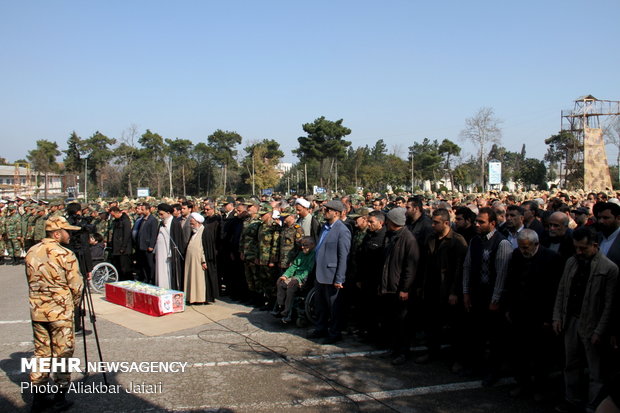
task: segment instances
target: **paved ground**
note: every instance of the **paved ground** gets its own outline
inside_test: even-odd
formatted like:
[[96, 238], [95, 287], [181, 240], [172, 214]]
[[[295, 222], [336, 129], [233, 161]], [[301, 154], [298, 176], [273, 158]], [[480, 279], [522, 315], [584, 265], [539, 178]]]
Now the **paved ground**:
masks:
[[[349, 337], [337, 345], [324, 346], [305, 339], [307, 329], [283, 328], [269, 314], [242, 306], [229, 317], [213, 324], [207, 317], [216, 307], [200, 306], [186, 311], [200, 311], [206, 317], [204, 325], [158, 336], [147, 336], [101, 318], [96, 322], [105, 361], [180, 361], [190, 363], [184, 373], [124, 373], [108, 374], [108, 384], [120, 385], [121, 394], [71, 394], [75, 404], [71, 411], [108, 412], [161, 411], [282, 412], [450, 412], [545, 412], [550, 406], [541, 406], [528, 399], [514, 399], [509, 396], [509, 379], [490, 389], [482, 389], [479, 381], [464, 379], [452, 374], [442, 363], [420, 366], [410, 362], [396, 369], [380, 356], [380, 352]], [[31, 356], [33, 349], [25, 278], [22, 267], [0, 266], [1, 291], [0, 296], [0, 412], [26, 411], [31, 396], [20, 393], [20, 384], [29, 380], [20, 370], [21, 358]], [[132, 383], [161, 384], [161, 392], [150, 394], [126, 393]], [[86, 379], [75, 373], [73, 378], [89, 384], [102, 382], [102, 375], [92, 375]], [[87, 338], [89, 361], [96, 357], [94, 337], [91, 333]], [[83, 359], [83, 340], [78, 338], [76, 356]], [[234, 306], [230, 302], [219, 306]]]

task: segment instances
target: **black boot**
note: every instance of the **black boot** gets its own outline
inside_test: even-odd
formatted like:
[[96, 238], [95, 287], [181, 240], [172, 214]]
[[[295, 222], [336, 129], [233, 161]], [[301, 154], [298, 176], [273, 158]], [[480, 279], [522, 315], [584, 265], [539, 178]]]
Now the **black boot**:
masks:
[[60, 388], [58, 392], [54, 396], [52, 407], [52, 411], [56, 413], [64, 411], [70, 408], [75, 402], [66, 399], [66, 394], [69, 388]]
[[52, 406], [52, 400], [47, 394], [41, 393], [34, 393], [33, 396], [33, 400], [30, 412], [33, 413], [38, 413], [42, 412], [46, 410]]

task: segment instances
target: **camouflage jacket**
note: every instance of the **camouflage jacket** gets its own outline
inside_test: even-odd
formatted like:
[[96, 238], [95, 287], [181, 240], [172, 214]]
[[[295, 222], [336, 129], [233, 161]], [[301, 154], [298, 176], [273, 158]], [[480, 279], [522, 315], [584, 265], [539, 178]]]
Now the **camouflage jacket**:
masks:
[[35, 223], [37, 219], [37, 216], [32, 212], [27, 215], [27, 228], [25, 236], [25, 239], [30, 240], [34, 239], [34, 237]]
[[280, 225], [275, 221], [267, 224], [263, 223], [259, 227], [257, 236], [259, 252], [258, 255], [258, 265], [267, 265], [271, 263], [277, 264], [278, 260], [279, 245]]
[[17, 238], [22, 236], [21, 216], [16, 212], [14, 214], [8, 217], [5, 222], [6, 233], [8, 238], [14, 240]]
[[285, 226], [281, 228], [279, 236], [279, 254], [278, 265], [282, 268], [288, 268], [299, 252], [300, 250], [299, 242], [304, 235], [302, 227], [298, 224], [295, 224], [290, 227]]
[[74, 308], [79, 304], [83, 288], [83, 279], [80, 273], [77, 259], [73, 252], [59, 244], [55, 239], [46, 238], [29, 250], [25, 258], [27, 279], [29, 287], [29, 296], [32, 321], [47, 322], [62, 320], [73, 320]]
[[38, 242], [45, 238], [46, 232], [45, 234], [45, 229], [46, 217], [44, 216], [38, 216], [35, 222], [34, 229], [33, 237], [34, 241]]
[[258, 257], [258, 248], [257, 237], [259, 228], [261, 225], [260, 219], [256, 218], [246, 218], [243, 223], [243, 227], [240, 245], [240, 251], [244, 256], [245, 261], [252, 264]]

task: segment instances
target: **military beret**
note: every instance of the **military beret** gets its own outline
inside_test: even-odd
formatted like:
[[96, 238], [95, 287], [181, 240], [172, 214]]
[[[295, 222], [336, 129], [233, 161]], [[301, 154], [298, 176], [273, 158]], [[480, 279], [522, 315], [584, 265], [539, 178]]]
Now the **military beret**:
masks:
[[269, 204], [267, 203], [262, 203], [258, 212], [259, 215], [263, 215], [269, 213], [273, 211], [273, 207]]

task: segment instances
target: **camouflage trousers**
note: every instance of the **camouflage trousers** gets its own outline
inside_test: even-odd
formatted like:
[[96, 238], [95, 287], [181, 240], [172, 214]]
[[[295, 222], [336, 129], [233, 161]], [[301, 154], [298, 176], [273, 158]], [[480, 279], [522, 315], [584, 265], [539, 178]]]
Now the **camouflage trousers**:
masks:
[[6, 242], [1, 236], [0, 238], [0, 259], [4, 259], [4, 255], [6, 248], [7, 250]]
[[[74, 340], [73, 319], [69, 320], [62, 320], [51, 322], [41, 322], [33, 321], [32, 323], [34, 338], [34, 357], [41, 358], [68, 358], [73, 356], [74, 348]], [[40, 372], [31, 372], [30, 377], [32, 384], [46, 384], [48, 380], [50, 373]], [[71, 374], [68, 372], [64, 373], [57, 373], [54, 379], [55, 383], [62, 388], [68, 387], [71, 379]]]
[[276, 283], [278, 276], [279, 272], [276, 267], [270, 267], [266, 265], [261, 265], [256, 267], [256, 287], [258, 292], [263, 293], [267, 297], [271, 297], [275, 298], [276, 294]]
[[20, 241], [15, 239], [8, 239], [6, 242], [8, 254], [8, 257], [18, 258], [21, 257], [22, 251], [22, 246]]
[[249, 292], [256, 292], [258, 291], [256, 285], [257, 281], [256, 276], [257, 266], [253, 264], [249, 264], [246, 262], [244, 262], [244, 267], [245, 277]]

